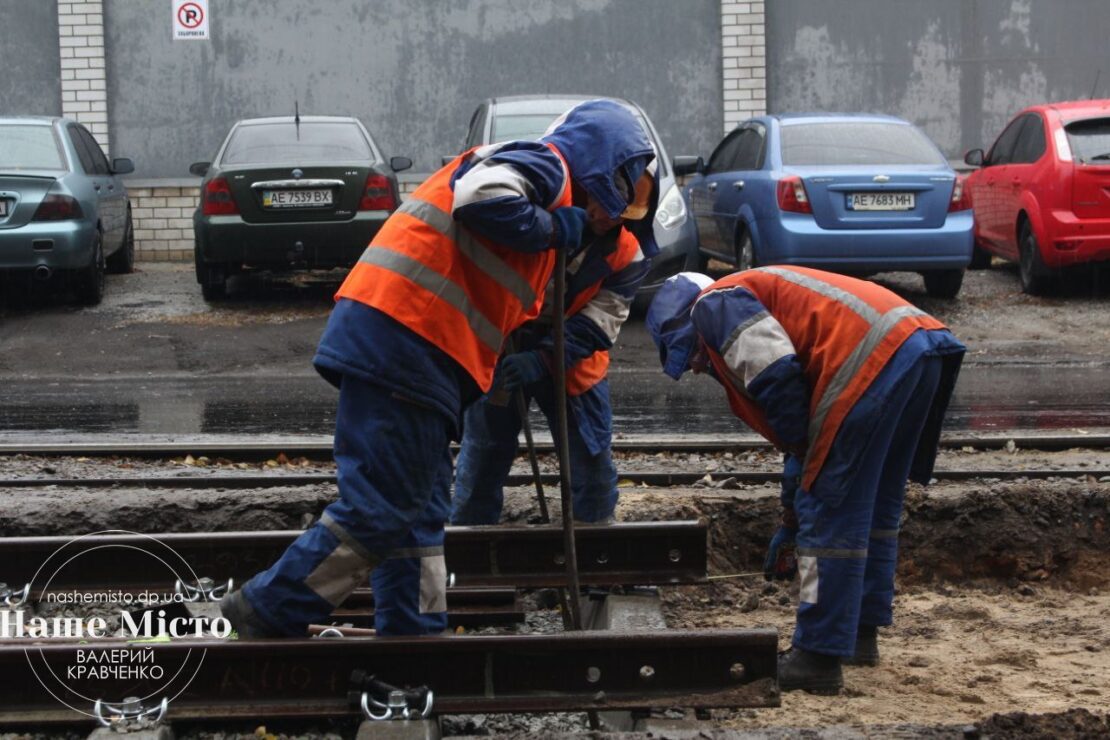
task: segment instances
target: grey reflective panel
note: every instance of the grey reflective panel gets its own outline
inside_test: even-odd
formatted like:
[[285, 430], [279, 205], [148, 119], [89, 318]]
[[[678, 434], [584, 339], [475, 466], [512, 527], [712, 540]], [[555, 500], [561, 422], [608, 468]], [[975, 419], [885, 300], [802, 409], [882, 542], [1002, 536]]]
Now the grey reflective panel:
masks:
[[326, 511], [321, 516], [319, 521], [321, 525], [328, 529], [338, 539], [345, 544], [352, 550], [368, 561], [376, 561], [379, 559], [375, 555], [368, 550], [345, 529]]
[[752, 316], [738, 326], [732, 331], [720, 350], [722, 356], [727, 355], [729, 351], [740, 336], [745, 330], [757, 322], [768, 316], [768, 312], [764, 310]]
[[793, 271], [772, 267], [762, 267], [757, 269], [763, 272], [773, 274], [788, 281], [814, 291], [828, 298], [842, 303], [859, 315], [869, 323], [874, 323], [879, 317], [878, 312], [858, 297], [830, 284]]
[[471, 303], [464, 289], [456, 283], [416, 260], [382, 246], [376, 245], [367, 249], [361, 257], [360, 262], [380, 267], [405, 277], [460, 311], [481, 342], [498, 355], [504, 339], [499, 329]]
[[475, 266], [508, 291], [520, 302], [522, 308], [526, 309], [534, 304], [536, 296], [530, 284], [524, 278], [478, 241], [464, 229], [460, 229], [450, 214], [431, 203], [410, 198], [397, 210], [419, 220], [455, 242], [461, 253], [473, 262]]
[[853, 350], [851, 354], [837, 371], [824, 392], [810, 421], [808, 436], [811, 446], [815, 441], [833, 404], [845, 389], [874, 350], [902, 319], [912, 316], [928, 315], [910, 304], [890, 310], [871, 325], [870, 329]]

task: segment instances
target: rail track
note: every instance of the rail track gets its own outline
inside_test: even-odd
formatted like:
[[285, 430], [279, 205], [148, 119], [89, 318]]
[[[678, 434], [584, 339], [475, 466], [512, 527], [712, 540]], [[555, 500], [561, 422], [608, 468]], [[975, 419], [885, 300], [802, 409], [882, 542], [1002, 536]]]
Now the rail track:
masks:
[[[212, 440], [200, 438], [183, 441], [140, 441], [135, 439], [89, 442], [0, 442], [0, 457], [21, 454], [39, 456], [77, 456], [92, 457], [125, 456], [139, 458], [170, 458], [188, 455], [243, 461], [268, 460], [282, 453], [289, 457], [303, 457], [315, 460], [331, 460], [332, 448], [330, 437], [264, 439], [247, 442], [237, 439]], [[971, 447], [980, 450], [1003, 449], [1012, 441], [1023, 449], [1060, 450], [1078, 447], [1101, 449], [1110, 448], [1110, 430], [1099, 430], [1083, 434], [1038, 434], [1023, 430], [997, 430], [987, 434], [943, 433], [940, 445], [949, 448]], [[668, 437], [616, 438], [612, 444], [615, 451], [652, 453], [662, 451], [700, 453], [772, 449], [762, 438], [750, 434], [724, 437]], [[542, 452], [554, 451], [550, 439], [537, 438], [537, 449]]]
[[[779, 697], [775, 679], [777, 636], [773, 630], [667, 631], [653, 596], [645, 594], [655, 613], [655, 628], [630, 631], [511, 635], [476, 635], [383, 640], [360, 636], [372, 622], [373, 594], [361, 589], [312, 632], [340, 638], [264, 641], [188, 640], [144, 645], [117, 640], [29, 639], [20, 634], [0, 638], [0, 726], [84, 722], [108, 705], [121, 712], [127, 696], [147, 697], [138, 713], [157, 711], [159, 696], [169, 699], [168, 716], [175, 720], [230, 720], [259, 717], [339, 717], [386, 712], [389, 696], [374, 694], [374, 681], [401, 688], [438, 713], [604, 711], [684, 706], [692, 708], [777, 706]], [[188, 597], [163, 603], [128, 604], [129, 614], [157, 611], [165, 619], [213, 608], [204, 602], [219, 595], [211, 579], [194, 579], [198, 572], [218, 576], [218, 583], [245, 578], [278, 556], [297, 531], [144, 535], [112, 533], [78, 537], [0, 538], [1, 577], [28, 585], [2, 594], [10, 616], [20, 609], [41, 609], [51, 595], [72, 591], [175, 594]], [[449, 527], [445, 551], [452, 571], [447, 601], [455, 623], [497, 623], [523, 617], [519, 589], [563, 584], [562, 530], [554, 527]], [[683, 521], [582, 527], [576, 535], [582, 584], [592, 586], [706, 582], [708, 531], [705, 521]], [[171, 694], [151, 676], [83, 671], [73, 680], [73, 667], [106, 665], [114, 651], [141, 656], [148, 666], [161, 666], [160, 675], [189, 676]], [[611, 591], [595, 591], [592, 626], [600, 629], [612, 624], [617, 607], [604, 607]], [[187, 583], [168, 581], [178, 572], [191, 574]]]
[[[245, 474], [199, 474], [168, 476], [121, 476], [86, 478], [62, 478], [46, 476], [0, 479], [0, 488], [114, 488], [126, 486], [154, 489], [216, 489], [235, 490], [324, 485], [336, 484], [336, 476], [327, 474], [272, 473], [259, 475]], [[767, 471], [716, 470], [711, 472], [668, 472], [623, 470], [619, 479], [627, 485], [658, 487], [690, 486], [702, 482], [720, 484], [731, 479], [737, 484], [758, 485], [779, 482], [782, 473]], [[1110, 466], [1102, 468], [1044, 469], [961, 469], [935, 470], [933, 476], [938, 481], [959, 481], [983, 479], [1012, 480], [1022, 478], [1031, 479], [1101, 477], [1110, 476]], [[510, 474], [505, 481], [506, 486], [526, 486], [533, 484], [534, 478], [528, 474]], [[558, 485], [558, 474], [542, 474], [541, 479], [545, 485]]]

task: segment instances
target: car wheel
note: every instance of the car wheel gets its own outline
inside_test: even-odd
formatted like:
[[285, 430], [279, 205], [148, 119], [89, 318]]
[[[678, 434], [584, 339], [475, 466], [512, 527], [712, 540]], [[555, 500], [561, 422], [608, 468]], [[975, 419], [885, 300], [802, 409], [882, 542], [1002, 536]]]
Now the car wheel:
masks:
[[90, 306], [99, 304], [103, 297], [105, 285], [105, 261], [103, 252], [101, 235], [98, 230], [94, 239], [92, 260], [89, 266], [78, 271], [76, 279], [75, 292], [77, 300], [80, 304]]
[[117, 251], [107, 258], [106, 263], [108, 270], [114, 274], [128, 274], [133, 272], [135, 255], [133, 222], [130, 210], [128, 212], [123, 243]]
[[226, 281], [221, 279], [217, 282], [209, 282], [201, 284], [202, 296], [205, 301], [210, 302], [220, 300], [226, 298], [227, 293], [226, 286]]
[[943, 298], [953, 298], [957, 296], [961, 288], [965, 270], [960, 269], [930, 271], [922, 273], [927, 294], [932, 297]]
[[978, 239], [973, 244], [972, 256], [968, 268], [977, 270], [990, 268], [993, 256], [991, 253], [979, 246]]
[[750, 233], [747, 229], [744, 229], [736, 245], [736, 255], [737, 269], [740, 271], [751, 269], [759, 266], [755, 253], [754, 246]]
[[1023, 292], [1030, 295], [1039, 295], [1047, 292], [1050, 282], [1047, 269], [1042, 261], [1038, 242], [1028, 221], [1022, 225], [1019, 241], [1019, 272]]
[[222, 264], [211, 264], [203, 260], [201, 245], [195, 241], [194, 250], [195, 271], [197, 282], [201, 285], [202, 295], [205, 301], [213, 301], [225, 298], [227, 294], [226, 283], [226, 270]]

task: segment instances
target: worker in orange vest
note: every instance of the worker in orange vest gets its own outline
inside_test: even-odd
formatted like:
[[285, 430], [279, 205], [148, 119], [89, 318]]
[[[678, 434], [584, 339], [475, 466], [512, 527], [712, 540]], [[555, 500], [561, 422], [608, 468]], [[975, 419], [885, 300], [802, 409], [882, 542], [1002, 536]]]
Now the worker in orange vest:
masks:
[[[630, 312], [637, 289], [651, 270], [651, 259], [658, 251], [652, 228], [657, 192], [654, 161], [640, 180], [629, 211], [636, 219], [610, 218], [596, 203], [591, 206], [589, 224], [579, 255], [568, 255], [565, 304], [565, 360], [567, 370], [568, 442], [573, 514], [582, 523], [611, 523], [618, 498], [617, 473], [611, 454], [612, 418], [607, 377], [610, 350]], [[556, 436], [556, 396], [551, 370], [553, 351], [551, 300], [547, 301], [540, 316], [514, 333], [515, 352], [503, 359], [494, 392], [466, 411], [461, 448], [457, 460], [451, 523], [458, 525], [491, 525], [499, 522], [503, 505], [503, 485], [515, 457], [523, 421], [518, 407], [509, 394], [520, 388], [527, 407], [534, 398]]]
[[688, 369], [712, 375], [725, 389], [732, 412], [786, 453], [781, 525], [773, 537], [763, 569], [768, 579], [802, 577], [792, 649], [779, 658], [779, 688], [835, 695], [842, 686], [841, 661], [867, 665], [878, 664], [877, 627], [891, 625], [898, 531], [907, 478], [926, 484], [931, 477], [942, 421], [966, 349], [943, 324], [888, 290], [868, 281], [801, 267], [772, 266], [738, 272], [716, 281], [697, 273], [681, 273], [664, 283], [648, 312], [647, 325], [659, 349], [665, 373], [677, 379]]
[[220, 602], [223, 614], [242, 637], [303, 636], [309, 624], [321, 622], [372, 574], [376, 630], [383, 635], [439, 633], [446, 627], [446, 572], [442, 540], [450, 506], [451, 440], [458, 438], [460, 414], [490, 388], [506, 336], [539, 314], [559, 249], [577, 250], [592, 208], [616, 219], [628, 210], [633, 190], [655, 153], [634, 114], [613, 102], [596, 99], [572, 108], [561, 125], [539, 140], [496, 144], [468, 151], [429, 177], [384, 224], [339, 289], [313, 364], [339, 391], [334, 448], [340, 498], [325, 509], [319, 521], [294, 541], [278, 561]]

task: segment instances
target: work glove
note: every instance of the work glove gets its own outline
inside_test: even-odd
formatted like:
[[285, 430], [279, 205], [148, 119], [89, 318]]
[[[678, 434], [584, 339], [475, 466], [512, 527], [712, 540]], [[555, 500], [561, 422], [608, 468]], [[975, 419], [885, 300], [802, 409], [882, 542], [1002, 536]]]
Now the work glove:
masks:
[[763, 570], [766, 580], [792, 580], [797, 572], [796, 543], [798, 525], [794, 507], [795, 498], [800, 484], [803, 462], [798, 456], [787, 455], [785, 460], [780, 497], [782, 508], [781, 523], [770, 543]]
[[531, 384], [545, 377], [550, 371], [542, 353], [537, 351], [524, 351], [507, 355], [500, 361], [497, 373], [500, 387], [509, 391]]
[[553, 228], [552, 247], [562, 249], [572, 252], [580, 248], [583, 234], [588, 219], [586, 210], [578, 207], [569, 206], [558, 208], [551, 213]]
[[763, 568], [764, 577], [767, 581], [778, 580], [792, 580], [797, 572], [796, 544], [797, 528], [795, 519], [794, 527], [784, 523], [778, 528], [769, 545]]

